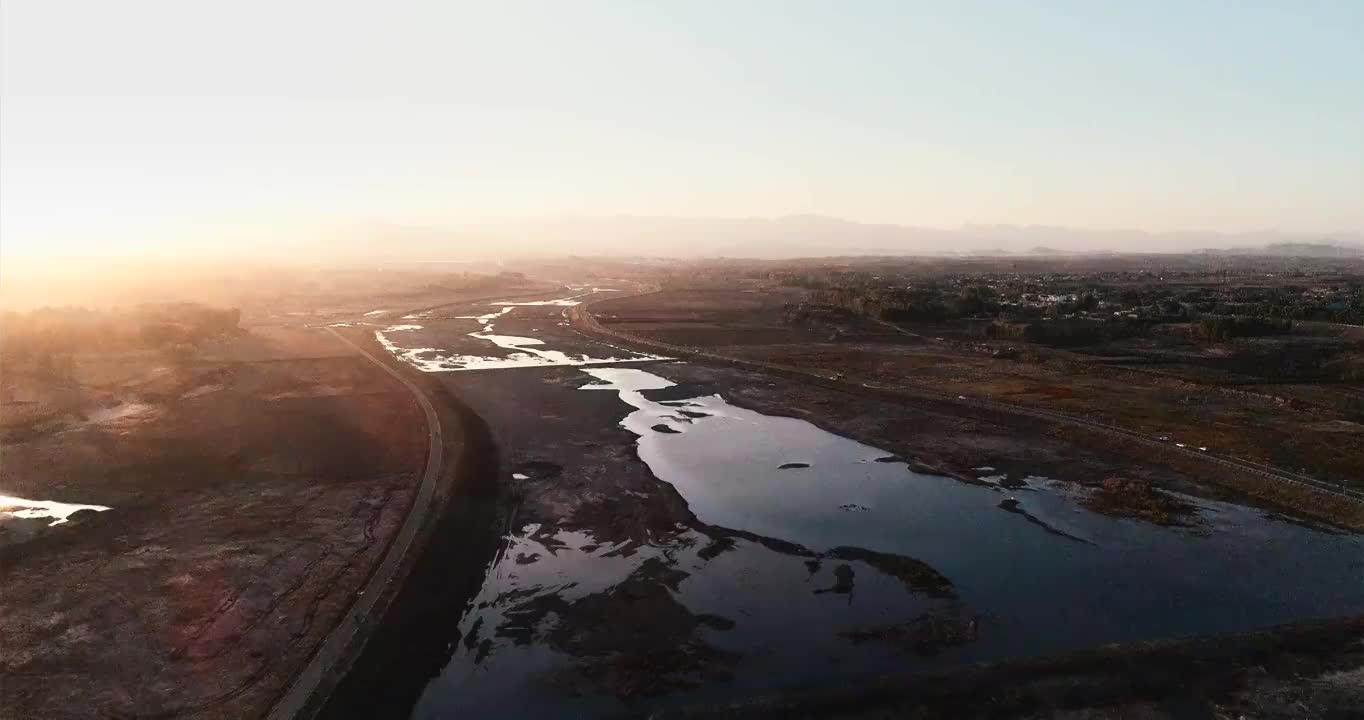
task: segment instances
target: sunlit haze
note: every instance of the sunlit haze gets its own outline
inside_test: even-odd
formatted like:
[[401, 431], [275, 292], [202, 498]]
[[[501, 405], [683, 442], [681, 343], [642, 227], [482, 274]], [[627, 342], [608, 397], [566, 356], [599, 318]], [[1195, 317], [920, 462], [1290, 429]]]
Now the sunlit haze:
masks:
[[0, 0], [0, 719], [351, 720], [706, 718], [1086, 720], [1360, 717], [1364, 668], [1364, 0]]
[[810, 213], [861, 222], [948, 228], [974, 223], [1156, 231], [1360, 233], [1364, 223], [1364, 2], [1336, 2], [611, 2], [90, 2], [5, 0], [0, 28], [0, 236], [6, 256], [144, 253], [209, 256], [322, 243], [331, 231], [371, 222], [444, 229], [519, 218], [600, 217], [763, 218]]

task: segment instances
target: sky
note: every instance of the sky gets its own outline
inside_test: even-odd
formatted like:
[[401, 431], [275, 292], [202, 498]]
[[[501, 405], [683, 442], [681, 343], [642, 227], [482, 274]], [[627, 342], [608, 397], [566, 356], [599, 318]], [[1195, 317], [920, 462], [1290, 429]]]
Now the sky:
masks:
[[1074, 2], [709, 0], [354, 2], [331, 0], [202, 3], [179, 0], [5, 0], [0, 5], [0, 252], [59, 254], [125, 247], [168, 251], [283, 242], [304, 227], [375, 220], [438, 226], [468, 218], [574, 215], [598, 216], [765, 217], [809, 212], [869, 222], [938, 227], [984, 222], [1150, 230], [1354, 232], [1364, 229], [1364, 2], [1356, 0]]

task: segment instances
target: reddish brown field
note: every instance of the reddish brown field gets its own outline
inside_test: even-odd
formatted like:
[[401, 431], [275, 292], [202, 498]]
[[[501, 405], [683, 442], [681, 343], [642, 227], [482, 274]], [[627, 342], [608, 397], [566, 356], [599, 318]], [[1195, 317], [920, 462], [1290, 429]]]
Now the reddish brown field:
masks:
[[349, 606], [404, 517], [425, 458], [425, 422], [410, 393], [382, 371], [318, 330], [263, 328], [217, 344], [188, 366], [169, 364], [155, 353], [77, 358], [74, 381], [57, 387], [16, 367], [5, 368], [3, 495], [111, 506], [50, 528], [46, 519], [9, 519], [0, 525], [0, 692], [6, 717], [180, 717], [231, 718], [262, 715]]

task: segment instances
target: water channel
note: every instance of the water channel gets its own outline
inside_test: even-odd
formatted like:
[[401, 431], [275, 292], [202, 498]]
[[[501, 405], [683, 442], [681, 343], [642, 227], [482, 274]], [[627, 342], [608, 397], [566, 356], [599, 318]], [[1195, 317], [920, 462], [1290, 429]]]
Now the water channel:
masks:
[[[1246, 506], [1179, 495], [1194, 511], [1183, 525], [1166, 526], [1093, 512], [1082, 504], [1086, 491], [1063, 478], [1031, 477], [1005, 488], [991, 468], [979, 468], [977, 483], [923, 473], [884, 451], [825, 431], [802, 419], [770, 416], [733, 405], [719, 394], [690, 393], [667, 378], [666, 367], [582, 367], [581, 392], [615, 393], [621, 401], [620, 426], [636, 437], [638, 455], [656, 478], [676, 489], [698, 521], [643, 546], [603, 543], [588, 532], [531, 524], [514, 527], [461, 626], [447, 664], [417, 701], [414, 717], [598, 715], [631, 708], [718, 699], [895, 669], [1057, 653], [1106, 643], [1237, 631], [1290, 621], [1341, 615], [1364, 609], [1364, 537], [1283, 519]], [[655, 633], [672, 652], [639, 679], [612, 661], [614, 647], [635, 642], [630, 633]], [[487, 326], [514, 305], [472, 318], [483, 327], [469, 335], [521, 353], [539, 339], [496, 337]], [[643, 612], [645, 623], [622, 620], [613, 630], [613, 615], [620, 607]]]

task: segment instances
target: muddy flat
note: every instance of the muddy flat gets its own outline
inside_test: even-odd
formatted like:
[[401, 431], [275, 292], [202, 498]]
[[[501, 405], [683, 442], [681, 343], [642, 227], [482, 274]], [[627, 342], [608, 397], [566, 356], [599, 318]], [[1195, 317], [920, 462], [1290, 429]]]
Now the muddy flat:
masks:
[[[317, 330], [277, 328], [221, 340], [194, 364], [169, 366], [155, 353], [77, 356], [73, 379], [59, 386], [42, 385], [7, 367], [12, 396], [46, 409], [44, 419], [5, 427], [3, 476], [0, 515], [0, 716], [17, 718], [154, 717], [232, 718], [262, 716], [348, 607], [407, 512], [425, 456], [424, 421], [409, 392], [375, 366]], [[49, 501], [103, 509], [52, 506]]]

